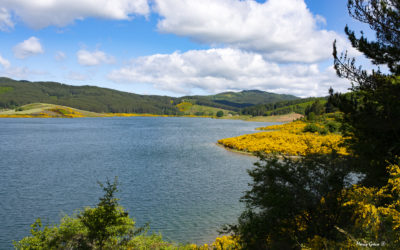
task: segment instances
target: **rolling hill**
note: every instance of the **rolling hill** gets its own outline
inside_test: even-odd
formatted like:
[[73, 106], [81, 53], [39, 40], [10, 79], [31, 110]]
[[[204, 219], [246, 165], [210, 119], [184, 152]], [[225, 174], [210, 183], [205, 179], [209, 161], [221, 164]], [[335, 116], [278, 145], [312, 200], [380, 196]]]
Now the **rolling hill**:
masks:
[[[258, 104], [274, 103], [279, 101], [288, 100], [296, 100], [300, 98], [288, 95], [275, 94], [257, 90], [246, 90], [239, 92], [226, 92], [214, 95], [202, 96], [186, 96], [178, 98], [174, 97], [150, 95], [141, 95], [93, 86], [74, 86], [53, 82], [32, 82], [23, 80], [19, 81], [4, 77], [0, 77], [0, 109], [11, 109], [33, 103], [45, 103], [66, 106], [77, 109], [100, 113], [144, 113], [155, 114], [178, 115], [189, 114], [187, 115], [205, 114], [222, 110], [226, 114], [229, 112], [240, 112], [241, 108], [248, 107]], [[177, 105], [184, 103], [192, 103], [192, 108], [183, 112]]]
[[114, 113], [142, 113], [165, 114], [177, 114], [178, 110], [174, 104], [175, 98], [164, 96], [154, 96], [140, 95], [109, 89], [92, 86], [72, 86], [54, 82], [40, 82], [18, 81], [7, 78], [0, 78], [0, 108], [13, 108], [32, 103], [45, 103], [61, 105], [83, 110], [95, 112]]
[[306, 98], [293, 100], [283, 101], [272, 103], [268, 103], [255, 105], [241, 109], [240, 113], [243, 115], [260, 116], [282, 115], [294, 112], [295, 113], [304, 115], [307, 107], [312, 105], [317, 99], [321, 104], [325, 104], [327, 101], [327, 97], [312, 97], [310, 98]]

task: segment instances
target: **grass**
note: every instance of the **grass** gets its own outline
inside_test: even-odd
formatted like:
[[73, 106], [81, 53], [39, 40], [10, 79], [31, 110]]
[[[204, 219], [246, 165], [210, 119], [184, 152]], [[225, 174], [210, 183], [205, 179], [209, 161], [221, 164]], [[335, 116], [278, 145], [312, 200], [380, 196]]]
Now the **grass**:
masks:
[[0, 111], [0, 117], [75, 117], [90, 117], [102, 117], [106, 115], [97, 113], [81, 110], [59, 105], [40, 103], [34, 103], [32, 104], [25, 105], [15, 109], [11, 109], [3, 111]]
[[176, 105], [179, 110], [184, 113], [184, 115], [200, 116], [215, 117], [218, 111], [222, 111], [224, 114], [224, 116], [228, 116], [230, 114], [235, 114], [236, 112], [231, 111], [219, 108], [217, 108], [206, 106], [201, 105], [193, 104], [190, 102], [183, 102], [177, 105]]

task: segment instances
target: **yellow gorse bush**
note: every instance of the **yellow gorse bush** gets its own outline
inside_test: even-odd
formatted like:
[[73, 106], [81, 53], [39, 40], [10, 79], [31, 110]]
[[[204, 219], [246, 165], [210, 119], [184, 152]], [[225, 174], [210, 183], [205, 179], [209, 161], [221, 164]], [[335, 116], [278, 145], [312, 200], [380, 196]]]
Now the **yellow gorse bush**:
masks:
[[214, 242], [210, 245], [209, 244], [205, 244], [201, 246], [198, 246], [194, 244], [190, 245], [193, 250], [208, 250], [212, 249], [213, 250], [234, 250], [241, 249], [241, 248], [238, 242], [235, 237], [231, 236], [220, 236], [222, 237], [217, 237]]
[[[393, 164], [388, 167], [388, 171], [390, 175], [387, 185], [386, 185], [381, 188], [371, 187], [367, 187], [356, 185], [349, 189], [343, 191], [348, 201], [344, 205], [352, 208], [354, 212], [355, 226], [366, 232], [370, 232], [377, 239], [382, 231], [383, 230], [388, 233], [390, 231], [395, 235], [394, 239], [400, 240], [400, 168], [398, 164]], [[389, 229], [387, 223], [389, 223], [390, 227]]]
[[176, 106], [179, 110], [179, 111], [183, 112], [187, 112], [190, 111], [190, 110], [193, 105], [192, 103], [188, 102], [183, 102], [181, 103], [176, 105]]
[[343, 139], [341, 135], [337, 134], [333, 134], [321, 135], [317, 133], [304, 133], [303, 131], [307, 123], [300, 121], [296, 121], [290, 123], [259, 128], [257, 130], [272, 130], [272, 131], [249, 134], [236, 137], [218, 140], [218, 143], [223, 145], [226, 147], [246, 152], [253, 152], [262, 151], [268, 154], [273, 153], [282, 153], [287, 155], [298, 156], [304, 155], [310, 153], [328, 153], [335, 149], [340, 154], [347, 154], [346, 149], [339, 146]]

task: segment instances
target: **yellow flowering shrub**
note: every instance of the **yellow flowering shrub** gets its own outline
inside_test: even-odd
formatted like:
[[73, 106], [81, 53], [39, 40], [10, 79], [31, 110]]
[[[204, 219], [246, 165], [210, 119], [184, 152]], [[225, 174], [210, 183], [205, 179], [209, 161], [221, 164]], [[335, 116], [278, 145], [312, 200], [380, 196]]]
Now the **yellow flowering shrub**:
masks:
[[183, 112], [187, 112], [190, 111], [190, 110], [193, 105], [192, 103], [188, 102], [183, 102], [181, 103], [176, 105], [176, 106], [179, 110], [179, 111]]
[[253, 152], [262, 151], [268, 154], [276, 152], [294, 156], [303, 155], [310, 153], [328, 153], [335, 149], [340, 154], [347, 154], [346, 149], [338, 146], [342, 140], [342, 136], [338, 134], [333, 134], [321, 135], [317, 133], [305, 133], [303, 131], [307, 123], [300, 121], [296, 121], [290, 123], [260, 128], [257, 130], [272, 130], [270, 131], [244, 135], [236, 137], [218, 140], [218, 143], [223, 145], [226, 147], [245, 152]]
[[205, 244], [201, 246], [196, 246], [198, 245], [192, 244], [191, 246], [193, 250], [210, 250], [208, 249], [217, 250], [232, 250], [241, 249], [240, 245], [239, 244], [236, 239], [232, 236], [224, 236], [220, 237], [217, 237], [213, 243], [211, 245]]
[[77, 111], [67, 107], [57, 107], [47, 110], [49, 111], [56, 114], [56, 115], [60, 115], [61, 117], [72, 118], [76, 118], [83, 117], [85, 116], [81, 113]]
[[362, 236], [372, 237], [373, 240], [377, 240], [380, 238], [386, 238], [390, 237], [393, 241], [392, 244], [400, 244], [400, 169], [399, 165], [393, 164], [388, 167], [388, 171], [390, 175], [387, 185], [386, 185], [381, 188], [360, 186], [361, 185], [356, 185], [349, 189], [343, 191], [348, 201], [343, 204], [353, 209], [353, 216], [355, 223], [355, 228], [360, 230], [362, 232]]

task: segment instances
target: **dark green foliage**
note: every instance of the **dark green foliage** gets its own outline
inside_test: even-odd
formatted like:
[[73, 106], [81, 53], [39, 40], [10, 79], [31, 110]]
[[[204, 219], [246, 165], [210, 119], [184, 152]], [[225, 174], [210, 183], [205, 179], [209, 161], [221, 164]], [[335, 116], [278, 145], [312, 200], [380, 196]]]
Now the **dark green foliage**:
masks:
[[307, 117], [310, 113], [314, 113], [317, 116], [319, 116], [325, 113], [325, 107], [318, 99], [310, 105], [305, 109], [305, 115], [307, 115]]
[[[280, 101], [289, 100], [299, 99], [298, 97], [291, 95], [275, 94], [257, 90], [244, 90], [240, 92], [226, 92], [218, 94], [213, 96], [208, 96], [214, 101], [223, 103], [225, 101], [225, 103], [230, 103], [230, 107], [233, 104], [239, 104], [236, 106], [243, 107], [250, 106], [256, 104], [268, 103], [272, 103]], [[238, 105], [242, 103], [242, 106]]]
[[281, 101], [273, 103], [255, 105], [250, 107], [243, 108], [240, 113], [244, 115], [261, 116], [280, 115], [287, 114], [292, 112], [304, 115], [306, 110], [307, 106], [310, 105], [318, 99], [322, 104], [326, 102], [326, 98], [306, 98], [302, 99], [299, 99], [287, 101]]
[[341, 127], [341, 124], [339, 122], [335, 121], [328, 121], [330, 122], [326, 123], [326, 127], [330, 133], [334, 133], [339, 131]]
[[176, 99], [176, 103], [189, 102], [193, 104], [217, 108], [228, 110], [236, 111], [240, 111], [238, 110], [240, 109], [235, 106], [225, 105], [225, 104], [212, 101], [208, 96], [185, 96]]
[[13, 108], [27, 104], [34, 103], [46, 103], [62, 105], [84, 110], [96, 112], [129, 113], [142, 113], [165, 114], [177, 114], [177, 108], [171, 102], [176, 98], [161, 96], [150, 96], [140, 95], [92, 86], [73, 86], [52, 82], [39, 82], [17, 81], [6, 78], [0, 78], [0, 87], [12, 88], [12, 91], [3, 92], [0, 96], [0, 108]]
[[272, 102], [295, 99], [298, 97], [287, 95], [282, 95], [259, 91], [244, 91], [236, 93], [230, 92], [207, 96], [187, 96], [178, 98], [163, 96], [152, 96], [140, 95], [92, 86], [73, 86], [52, 82], [39, 82], [17, 81], [4, 77], [0, 79], [0, 108], [13, 108], [32, 103], [46, 103], [62, 105], [84, 110], [102, 113], [145, 113], [175, 115], [182, 115], [175, 105], [185, 101], [199, 105], [213, 107], [238, 112], [241, 107], [251, 106], [255, 104]]
[[331, 93], [330, 102], [337, 106], [344, 114], [341, 122], [344, 124], [342, 132], [345, 136], [351, 136], [347, 141], [355, 156], [359, 158], [357, 167], [366, 174], [365, 184], [372, 185], [381, 185], [387, 181], [386, 162], [392, 162], [395, 156], [400, 154], [400, 31], [400, 0], [349, 0], [348, 5], [350, 14], [355, 18], [368, 24], [376, 33], [376, 41], [368, 41], [362, 34], [359, 39], [347, 26], [345, 30], [353, 46], [369, 58], [375, 64], [386, 64], [392, 74], [384, 74], [378, 70], [370, 74], [355, 65], [355, 60], [343, 54], [339, 57], [334, 45], [334, 63], [338, 76], [346, 78], [353, 82], [352, 92], [347, 94]]
[[[62, 219], [59, 225], [49, 226], [42, 226], [41, 220], [37, 219], [35, 223], [31, 225], [31, 236], [25, 237], [20, 242], [14, 242], [15, 249], [117, 249], [177, 249], [170, 243], [163, 241], [160, 234], [147, 235], [147, 227], [141, 228], [136, 228], [133, 221], [119, 204], [115, 194], [118, 191], [117, 186], [117, 179], [112, 184], [107, 180], [106, 185], [99, 183], [103, 189], [104, 193], [96, 207], [92, 208], [88, 207], [81, 211], [76, 215], [70, 217], [66, 216]], [[191, 249], [190, 246], [182, 246], [182, 249]]]
[[104, 196], [100, 198], [100, 201], [95, 209], [85, 209], [78, 217], [87, 229], [87, 237], [91, 245], [97, 246], [101, 249], [103, 248], [106, 241], [112, 237], [123, 237], [121, 236], [132, 234], [133, 224], [129, 223], [129, 216], [123, 209], [119, 209], [118, 199], [114, 197], [117, 190], [117, 178], [115, 181], [111, 184], [108, 179], [105, 185], [99, 183], [104, 192]]
[[250, 186], [251, 190], [247, 191], [242, 200], [246, 205], [246, 209], [239, 218], [238, 224], [227, 227], [228, 231], [240, 236], [242, 246], [246, 249], [300, 249], [300, 243], [305, 243], [311, 236], [318, 235], [330, 240], [336, 240], [344, 238], [337, 230], [335, 226], [341, 227], [347, 223], [347, 211], [341, 207], [341, 200], [337, 198], [344, 187], [348, 185], [349, 170], [346, 166], [346, 160], [333, 153], [329, 155], [310, 155], [300, 159], [271, 157], [259, 154], [260, 161], [255, 164], [255, 168], [248, 171], [253, 180]]
[[306, 132], [314, 133], [318, 133], [322, 135], [324, 135], [328, 134], [329, 130], [328, 128], [323, 126], [324, 127], [321, 127], [314, 123], [310, 123], [308, 124], [307, 124], [303, 131]]
[[377, 65], [386, 64], [393, 75], [400, 75], [400, 0], [348, 0], [348, 6], [349, 12], [352, 17], [360, 21], [369, 25], [371, 29], [375, 31], [376, 35], [376, 41], [370, 41], [362, 34], [360, 38], [356, 37], [355, 33], [346, 26], [345, 31], [353, 47], [354, 47], [361, 52], [375, 64]]
[[290, 95], [286, 95], [270, 93], [262, 91], [256, 90], [246, 90], [239, 92], [226, 92], [214, 95], [204, 96], [185, 96], [177, 99], [178, 103], [185, 101], [191, 102], [194, 104], [207, 106], [229, 110], [235, 111], [239, 111], [240, 109], [262, 103], [274, 103], [279, 101], [288, 100], [294, 100], [300, 98]]
[[218, 111], [216, 114], [217, 117], [223, 117], [224, 114], [223, 111]]
[[309, 112], [306, 118], [307, 118], [308, 121], [315, 121], [317, 118], [314, 112]]

